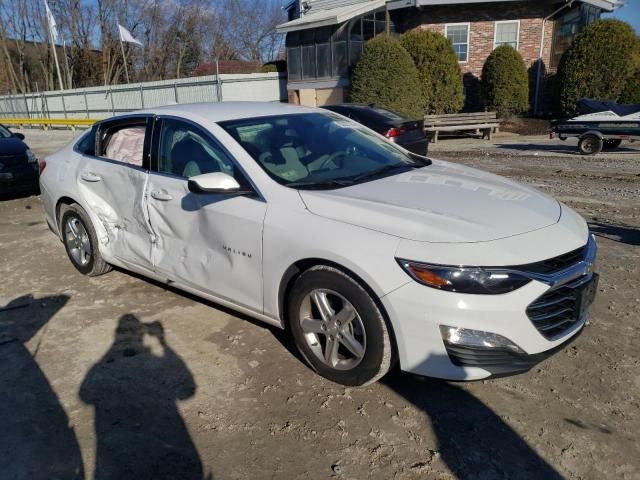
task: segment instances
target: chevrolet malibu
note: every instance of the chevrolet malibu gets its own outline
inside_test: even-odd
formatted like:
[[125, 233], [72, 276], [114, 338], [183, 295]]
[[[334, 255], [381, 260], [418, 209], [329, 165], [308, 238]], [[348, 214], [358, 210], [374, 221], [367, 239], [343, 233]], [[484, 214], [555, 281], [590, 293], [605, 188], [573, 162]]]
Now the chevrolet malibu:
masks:
[[115, 265], [192, 293], [290, 331], [303, 357], [316, 372], [343, 385], [362, 385], [376, 381], [396, 363], [406, 372], [454, 380], [471, 380], [523, 372], [566, 345], [583, 329], [599, 278], [593, 269], [597, 248], [584, 220], [567, 206], [530, 187], [478, 170], [412, 154], [363, 126], [331, 111], [279, 104], [239, 103], [172, 105], [100, 121], [75, 142], [41, 162], [41, 191], [47, 223], [63, 243], [72, 265], [86, 276], [101, 275]]

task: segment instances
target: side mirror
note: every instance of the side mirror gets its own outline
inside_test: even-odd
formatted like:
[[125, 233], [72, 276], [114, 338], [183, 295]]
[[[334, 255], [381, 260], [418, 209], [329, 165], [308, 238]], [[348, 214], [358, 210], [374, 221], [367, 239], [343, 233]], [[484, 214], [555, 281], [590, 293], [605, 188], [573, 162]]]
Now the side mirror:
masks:
[[238, 182], [230, 175], [220, 172], [214, 172], [212, 173], [201, 174], [189, 178], [188, 183], [189, 192], [198, 193], [231, 194], [241, 195], [249, 192], [245, 190], [242, 190]]
[[24, 140], [25, 138], [24, 134], [20, 133], [13, 133], [13, 135], [16, 139], [17, 138], [21, 140]]

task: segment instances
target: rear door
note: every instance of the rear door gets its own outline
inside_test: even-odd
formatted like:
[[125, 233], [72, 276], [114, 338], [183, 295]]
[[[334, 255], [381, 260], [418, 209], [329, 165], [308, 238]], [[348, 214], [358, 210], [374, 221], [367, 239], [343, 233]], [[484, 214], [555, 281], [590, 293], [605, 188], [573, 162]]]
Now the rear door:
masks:
[[[149, 179], [149, 216], [156, 238], [153, 248], [153, 260], [156, 271], [167, 278], [216, 296], [233, 301], [258, 311], [262, 311], [262, 233], [266, 204], [232, 157], [210, 133], [196, 124], [175, 117], [161, 117], [156, 120], [154, 139], [153, 166]], [[246, 196], [189, 192], [187, 179], [200, 173], [222, 172], [233, 176], [243, 188], [254, 190], [255, 194]]]
[[92, 152], [84, 152], [77, 171], [77, 183], [86, 205], [106, 230], [107, 238], [101, 242], [111, 255], [125, 264], [152, 271], [151, 253], [152, 235], [145, 204], [145, 192], [148, 175], [152, 117], [143, 115], [135, 115], [103, 122], [96, 127], [94, 136], [95, 146]]

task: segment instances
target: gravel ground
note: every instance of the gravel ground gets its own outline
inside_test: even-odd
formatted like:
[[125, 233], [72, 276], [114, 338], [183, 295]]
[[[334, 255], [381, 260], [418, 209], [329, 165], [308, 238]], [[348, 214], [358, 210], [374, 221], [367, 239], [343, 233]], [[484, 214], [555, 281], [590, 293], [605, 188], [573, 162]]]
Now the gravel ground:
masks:
[[[0, 304], [16, 308], [0, 313], [0, 477], [9, 479], [70, 478], [183, 478], [492, 479], [519, 478], [640, 479], [640, 372], [638, 323], [640, 308], [640, 152], [637, 147], [587, 158], [574, 154], [575, 144], [503, 134], [494, 143], [465, 139], [443, 140], [432, 148], [432, 156], [489, 170], [534, 185], [564, 201], [584, 215], [599, 238], [601, 283], [588, 328], [573, 344], [528, 373], [519, 376], [472, 383], [450, 383], [420, 378], [394, 371], [379, 383], [361, 389], [336, 386], [317, 376], [301, 361], [286, 335], [220, 307], [120, 271], [89, 280], [73, 270], [59, 241], [46, 229], [38, 196], [0, 201]], [[27, 140], [39, 156], [56, 149], [71, 138], [71, 133], [28, 131]]]

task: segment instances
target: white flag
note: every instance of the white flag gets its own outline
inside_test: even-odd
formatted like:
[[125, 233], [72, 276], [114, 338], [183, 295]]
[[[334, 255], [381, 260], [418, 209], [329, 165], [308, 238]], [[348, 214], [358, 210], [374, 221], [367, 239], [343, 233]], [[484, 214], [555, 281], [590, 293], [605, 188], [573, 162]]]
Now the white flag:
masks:
[[142, 47], [143, 47], [143, 44], [132, 35], [127, 29], [120, 25], [118, 25], [120, 37], [121, 42], [127, 42], [136, 44]]
[[46, 0], [44, 0], [45, 7], [47, 19], [49, 29], [53, 42], [58, 42], [58, 35], [57, 28], [55, 20]]

